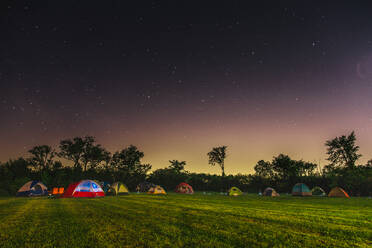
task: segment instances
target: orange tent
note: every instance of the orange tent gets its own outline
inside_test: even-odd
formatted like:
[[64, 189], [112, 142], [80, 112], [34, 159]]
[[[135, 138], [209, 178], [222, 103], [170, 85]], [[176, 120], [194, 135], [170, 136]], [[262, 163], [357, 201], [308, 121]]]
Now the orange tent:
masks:
[[339, 187], [336, 187], [334, 188], [329, 192], [328, 197], [339, 197], [350, 198], [348, 194], [343, 189]]
[[53, 187], [52, 194], [55, 195], [60, 195], [64, 193], [64, 188], [63, 187], [57, 188], [59, 187], [55, 187], [54, 189]]

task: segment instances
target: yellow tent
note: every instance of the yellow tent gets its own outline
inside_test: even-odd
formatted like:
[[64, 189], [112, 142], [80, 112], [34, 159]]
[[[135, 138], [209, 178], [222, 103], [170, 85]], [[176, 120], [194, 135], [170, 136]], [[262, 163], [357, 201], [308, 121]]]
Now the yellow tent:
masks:
[[160, 186], [158, 185], [154, 187], [151, 187], [147, 193], [150, 194], [166, 194], [165, 190]]
[[119, 182], [116, 182], [112, 184], [110, 189], [110, 193], [114, 194], [115, 195], [128, 194], [129, 192], [127, 188], [123, 183]]
[[231, 187], [229, 191], [229, 196], [238, 196], [243, 194], [243, 193], [239, 188], [235, 187]]

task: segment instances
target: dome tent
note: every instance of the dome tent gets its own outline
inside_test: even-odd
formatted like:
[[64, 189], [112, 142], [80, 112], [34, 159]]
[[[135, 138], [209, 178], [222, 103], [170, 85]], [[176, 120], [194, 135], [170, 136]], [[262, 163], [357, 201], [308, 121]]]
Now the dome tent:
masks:
[[302, 183], [298, 183], [296, 184], [295, 184], [292, 190], [292, 196], [311, 196], [312, 194], [310, 190], [306, 184]]
[[164, 194], [165, 196], [166, 192], [165, 191], [161, 186], [157, 185], [155, 187], [151, 187], [147, 193], [150, 194]]
[[265, 189], [262, 195], [264, 196], [268, 196], [275, 197], [280, 196], [279, 193], [276, 192], [275, 189], [269, 187]]
[[326, 193], [325, 192], [321, 187], [317, 186], [315, 187], [311, 190], [313, 196], [326, 196]]
[[67, 189], [63, 195], [63, 197], [67, 198], [72, 197], [92, 197], [90, 198], [99, 197], [103, 197], [106, 195], [105, 194], [103, 190], [100, 186], [99, 184], [92, 180], [81, 180], [83, 181], [72, 183], [70, 184]]
[[48, 191], [46, 186], [41, 182], [37, 181], [29, 181], [20, 188], [17, 193], [16, 196], [44, 196], [48, 195]]
[[176, 186], [175, 192], [177, 193], [188, 194], [193, 194], [194, 192], [193, 188], [188, 184], [184, 182], [180, 183], [180, 184]]
[[156, 185], [150, 182], [145, 182], [147, 181], [143, 182], [142, 182], [137, 185], [136, 190], [138, 192], [148, 192], [150, 188], [155, 187], [156, 187]]
[[350, 198], [350, 197], [342, 188], [338, 187], [335, 187], [329, 192], [328, 197], [337, 197]]
[[127, 194], [129, 193], [128, 189], [123, 183], [119, 182], [115, 182], [115, 184], [114, 182], [109, 190], [109, 193], [114, 195], [118, 195]]
[[100, 185], [103, 191], [106, 193], [111, 189], [111, 184], [105, 181], [104, 181], [100, 183]]
[[229, 191], [229, 196], [238, 196], [243, 194], [243, 193], [239, 188], [235, 187], [231, 187]]

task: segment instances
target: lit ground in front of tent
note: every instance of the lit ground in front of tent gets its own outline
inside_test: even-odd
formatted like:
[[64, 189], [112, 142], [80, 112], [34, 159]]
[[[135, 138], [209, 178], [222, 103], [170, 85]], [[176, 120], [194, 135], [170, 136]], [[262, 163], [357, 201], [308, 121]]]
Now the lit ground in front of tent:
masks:
[[362, 198], [341, 199], [335, 198], [282, 196], [275, 198], [248, 195], [233, 197], [218, 195], [197, 194], [193, 195], [181, 195], [177, 194], [161, 195], [133, 194], [117, 197], [109, 197], [97, 199], [58, 199], [36, 198], [0, 198], [0, 247], [159, 247], [273, 247], [277, 246], [288, 247], [365, 247], [372, 246], [372, 199]]

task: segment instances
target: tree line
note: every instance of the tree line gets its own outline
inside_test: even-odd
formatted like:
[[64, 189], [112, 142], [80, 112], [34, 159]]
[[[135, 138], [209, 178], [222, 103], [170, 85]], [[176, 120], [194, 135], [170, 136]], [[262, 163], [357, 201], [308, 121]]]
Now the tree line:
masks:
[[[254, 168], [255, 173], [249, 174], [225, 175], [225, 160], [227, 156], [227, 146], [214, 147], [207, 155], [209, 164], [213, 166], [218, 165], [221, 169], [221, 175], [201, 173], [193, 173], [186, 170], [186, 161], [170, 160], [167, 167], [151, 171], [152, 166], [141, 161], [145, 154], [132, 144], [112, 154], [101, 145], [97, 143], [95, 138], [91, 136], [73, 138], [60, 141], [57, 150], [47, 145], [36, 146], [28, 151], [29, 156], [25, 158], [21, 157], [4, 163], [0, 163], [0, 195], [14, 195], [23, 184], [30, 180], [40, 180], [49, 188], [62, 186], [67, 187], [70, 183], [84, 179], [94, 179], [100, 181], [114, 182], [119, 181], [124, 182], [133, 192], [139, 182], [146, 181], [161, 185], [168, 191], [173, 191], [177, 184], [181, 182], [186, 182], [193, 186], [194, 190], [201, 191], [213, 191], [224, 192], [234, 185], [244, 191], [255, 193], [262, 191], [267, 187], [274, 187], [280, 192], [290, 192], [293, 185], [298, 182], [305, 182], [309, 187], [319, 186], [328, 191], [335, 186], [340, 186], [353, 196], [372, 196], [372, 159], [366, 165], [357, 165], [357, 160], [361, 157], [354, 132], [344, 135], [325, 142], [327, 148], [328, 164], [321, 169], [317, 164], [300, 160], [295, 160], [284, 154], [273, 157], [272, 161], [259, 160]], [[60, 159], [66, 160], [71, 162], [63, 164]]]

